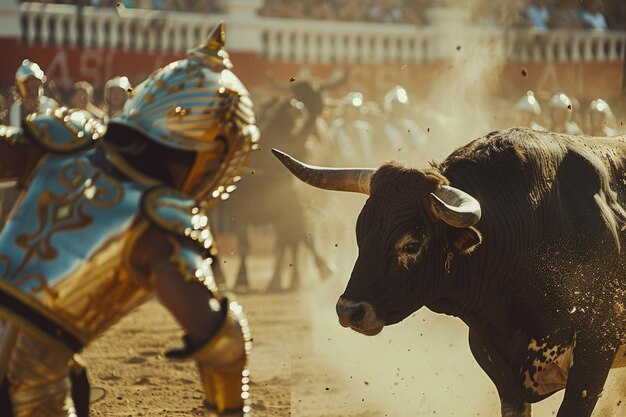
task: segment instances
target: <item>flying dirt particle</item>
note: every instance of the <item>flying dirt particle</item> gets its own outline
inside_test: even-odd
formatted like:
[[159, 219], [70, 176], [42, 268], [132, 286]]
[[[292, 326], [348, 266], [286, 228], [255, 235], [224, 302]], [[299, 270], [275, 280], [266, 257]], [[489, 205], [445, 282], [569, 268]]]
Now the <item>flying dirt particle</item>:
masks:
[[399, 153], [402, 149], [403, 148], [398, 148]]
[[251, 172], [251, 175], [255, 175], [255, 171], [253, 169]]
[[527, 71], [526, 67], [522, 67], [521, 72], [521, 74], [524, 78], [525, 77], [528, 75], [528, 69]]
[[620, 406], [622, 402], [620, 399], [617, 403], [617, 406]]
[[461, 45], [457, 45], [456, 48], [457, 51], [461, 50]]
[[334, 246], [337, 247], [338, 247], [338, 244], [336, 242]]
[[289, 267], [293, 267], [293, 264], [291, 263], [290, 262]]
[[568, 110], [572, 110], [572, 106], [570, 105], [568, 105], [567, 108]]
[[584, 398], [588, 397], [587, 396], [587, 390], [583, 390], [581, 393], [581, 397]]
[[409, 128], [408, 131], [409, 135], [411, 133]]
[[367, 386], [369, 386], [369, 382], [368, 381], [364, 381], [364, 384]]
[[430, 128], [428, 126], [427, 131], [427, 133], [430, 132]]
[[132, 93], [133, 89], [132, 88], [128, 88], [127, 91], [128, 93]]
[[328, 391], [331, 389], [328, 387], [326, 387], [325, 390]]
[[223, 263], [226, 264], [227, 262], [227, 260], [224, 260]]
[[289, 81], [292, 82], [294, 82], [296, 80], [295, 77], [291, 77]]

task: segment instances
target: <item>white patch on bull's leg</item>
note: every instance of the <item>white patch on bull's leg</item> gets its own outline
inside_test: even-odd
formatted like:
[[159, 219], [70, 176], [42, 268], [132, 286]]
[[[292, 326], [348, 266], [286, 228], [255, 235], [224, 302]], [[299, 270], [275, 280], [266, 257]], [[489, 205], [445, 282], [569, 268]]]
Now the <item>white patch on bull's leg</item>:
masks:
[[528, 352], [529, 358], [533, 360], [528, 364], [524, 374], [524, 388], [533, 393], [541, 396], [549, 394], [562, 389], [566, 387], [569, 371], [574, 361], [575, 335], [571, 345], [550, 345], [545, 341], [539, 342], [532, 338], [528, 347]]
[[[399, 265], [409, 271], [411, 265], [414, 264], [424, 251], [427, 246], [428, 239], [427, 236], [423, 235], [421, 241], [416, 239], [410, 234], [406, 234], [398, 240], [395, 246]], [[410, 243], [414, 243], [419, 245], [419, 248], [417, 252], [411, 253], [403, 251], [403, 248]]]

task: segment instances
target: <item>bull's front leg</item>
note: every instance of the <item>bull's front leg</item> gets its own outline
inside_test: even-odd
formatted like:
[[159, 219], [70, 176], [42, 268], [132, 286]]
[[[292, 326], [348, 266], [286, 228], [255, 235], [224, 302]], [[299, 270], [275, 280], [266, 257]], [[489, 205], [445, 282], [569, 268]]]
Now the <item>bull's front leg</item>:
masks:
[[616, 354], [616, 350], [612, 344], [604, 338], [581, 334], [577, 336], [574, 352], [573, 364], [570, 369], [564, 399], [559, 409], [557, 417], [590, 417], [602, 391]]
[[475, 332], [470, 329], [469, 336], [469, 341], [470, 349], [475, 359], [480, 366], [487, 374], [496, 386], [501, 403], [501, 413], [502, 417], [531, 417], [531, 405], [520, 400], [516, 397], [509, 387], [507, 383], [500, 367], [505, 365], [495, 363], [493, 359], [489, 354]]

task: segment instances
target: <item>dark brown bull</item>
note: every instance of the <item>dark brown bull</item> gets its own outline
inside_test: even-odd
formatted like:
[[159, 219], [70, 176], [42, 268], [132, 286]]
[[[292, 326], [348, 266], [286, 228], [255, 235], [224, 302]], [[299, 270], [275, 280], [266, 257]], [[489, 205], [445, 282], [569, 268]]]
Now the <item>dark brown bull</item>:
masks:
[[565, 395], [557, 417], [590, 417], [611, 368], [625, 365], [624, 348], [626, 344], [626, 259], [621, 250], [626, 218], [622, 205], [626, 202], [626, 137], [606, 138], [573, 137], [523, 129], [512, 129], [490, 134], [455, 151], [442, 163], [423, 170], [388, 164], [376, 170], [337, 170], [306, 166], [276, 151], [276, 155], [297, 177], [312, 185], [327, 189], [365, 193], [370, 195], [358, 218], [356, 230], [359, 255], [345, 291], [336, 305], [340, 324], [367, 335], [377, 335], [385, 326], [397, 323], [424, 306], [436, 312], [457, 316], [469, 326], [469, 342], [472, 354], [497, 387], [504, 417], [530, 416], [531, 405], [565, 388]]

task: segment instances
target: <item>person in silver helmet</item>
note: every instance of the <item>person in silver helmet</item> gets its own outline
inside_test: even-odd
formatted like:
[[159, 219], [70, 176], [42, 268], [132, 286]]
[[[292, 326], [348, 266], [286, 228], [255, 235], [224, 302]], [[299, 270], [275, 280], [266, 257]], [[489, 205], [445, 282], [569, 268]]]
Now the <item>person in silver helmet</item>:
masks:
[[590, 123], [590, 135], [600, 137], [608, 137], [617, 135], [617, 131], [612, 127], [615, 122], [615, 117], [610, 107], [607, 102], [601, 99], [596, 99], [591, 102], [589, 107]]
[[565, 93], [559, 93], [554, 95], [553, 95], [549, 102], [552, 124], [550, 130], [557, 133], [562, 133], [572, 135], [582, 135], [583, 133], [581, 129], [576, 122], [572, 120], [572, 115], [574, 110], [572, 101]]
[[361, 109], [364, 104], [364, 97], [362, 93], [358, 92], [350, 92], [339, 101], [342, 108], [341, 117], [336, 118], [331, 124], [331, 136], [340, 161], [344, 162], [361, 163], [369, 162], [374, 155], [373, 142], [373, 138], [374, 130], [373, 126], [362, 117]]
[[110, 118], [121, 112], [132, 91], [132, 86], [129, 80], [126, 76], [117, 76], [107, 81], [105, 85], [104, 92], [104, 98], [106, 118]]
[[544, 127], [537, 123], [537, 119], [541, 114], [541, 107], [535, 96], [533, 91], [529, 91], [517, 101], [515, 108], [517, 115], [517, 124], [521, 126], [529, 127], [534, 130], [543, 131], [547, 130]]
[[[216, 252], [208, 225], [208, 209], [230, 196], [251, 151], [258, 147], [258, 133], [248, 91], [235, 74], [224, 47], [225, 31], [221, 23], [203, 44], [189, 51], [186, 57], [155, 71], [106, 128], [97, 120], [89, 118], [84, 112], [61, 109], [52, 113], [28, 115], [22, 129], [0, 127], [2, 173], [12, 168], [27, 188], [0, 235], [0, 411], [20, 417], [88, 416], [89, 390], [86, 375], [78, 355], [90, 343], [137, 306], [156, 295], [184, 329], [183, 346], [165, 354], [170, 359], [195, 361], [199, 371], [204, 403], [211, 416], [246, 417], [250, 412], [247, 356], [251, 346], [250, 330], [241, 305], [218, 290], [212, 273]], [[41, 150], [34, 168], [22, 169], [26, 149], [35, 147]]]
[[18, 97], [11, 107], [10, 112], [10, 125], [16, 127], [20, 127], [23, 120], [26, 116], [32, 113], [41, 112], [58, 108], [59, 104], [53, 99], [44, 95], [44, 91], [43, 86], [46, 81], [45, 74], [38, 64], [27, 59], [21, 63], [16, 72], [15, 83]]
[[383, 129], [385, 136], [388, 140], [385, 158], [398, 158], [398, 155], [420, 155], [424, 153], [428, 144], [426, 132], [414, 121], [411, 111], [411, 103], [406, 89], [401, 86], [395, 86], [385, 94], [384, 101], [385, 122], [383, 125]]

